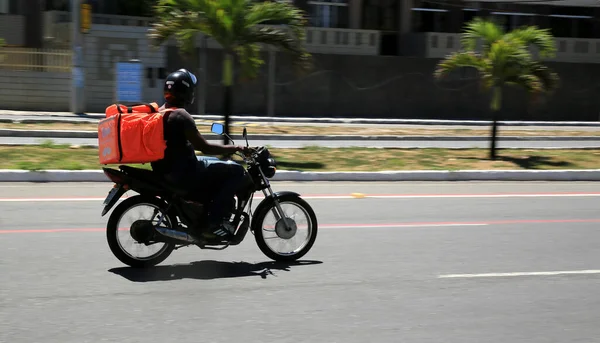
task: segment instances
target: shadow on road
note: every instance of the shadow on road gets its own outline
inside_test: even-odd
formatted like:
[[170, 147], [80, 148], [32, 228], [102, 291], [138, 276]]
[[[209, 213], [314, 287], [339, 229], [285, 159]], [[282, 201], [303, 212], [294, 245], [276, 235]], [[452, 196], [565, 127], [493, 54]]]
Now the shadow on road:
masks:
[[[550, 157], [542, 156], [528, 156], [518, 157], [506, 156], [498, 155], [495, 162], [505, 162], [513, 164], [523, 169], [538, 169], [548, 167], [568, 167], [575, 165], [567, 161], [554, 160]], [[478, 157], [457, 157], [456, 159], [460, 160], [475, 161], [480, 161], [489, 160]]]
[[537, 169], [540, 167], [550, 166], [557, 167], [565, 167], [573, 165], [569, 162], [563, 161], [554, 161], [550, 158], [543, 156], [531, 156], [520, 158], [511, 157], [505, 156], [498, 156], [498, 159], [503, 161], [512, 163], [524, 169]]
[[263, 262], [255, 264], [244, 262], [200, 261], [182, 265], [159, 266], [143, 269], [125, 267], [109, 269], [109, 272], [119, 275], [133, 282], [141, 282], [164, 281], [183, 279], [195, 279], [206, 280], [224, 278], [255, 276], [259, 276], [264, 279], [269, 275], [277, 276], [272, 271], [290, 271], [290, 267], [308, 265], [322, 264], [322, 261], [299, 261], [287, 263], [277, 262]]
[[280, 167], [284, 167], [292, 169], [322, 169], [326, 166], [324, 164], [317, 162], [293, 162], [281, 161], [277, 161], [278, 166]]

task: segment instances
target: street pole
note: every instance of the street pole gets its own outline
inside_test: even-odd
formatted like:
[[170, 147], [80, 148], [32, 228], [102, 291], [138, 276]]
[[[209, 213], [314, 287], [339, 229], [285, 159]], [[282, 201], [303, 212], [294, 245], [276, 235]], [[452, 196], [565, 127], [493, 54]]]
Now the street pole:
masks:
[[207, 81], [208, 83], [207, 70], [207, 53], [208, 55], [207, 46], [207, 37], [203, 34], [200, 41], [199, 54], [199, 66], [200, 70], [198, 74], [200, 78], [200, 94], [195, 98], [198, 99], [198, 115], [206, 115], [206, 97], [208, 93], [208, 88]]
[[269, 58], [268, 67], [267, 102], [267, 115], [271, 117], [275, 116], [275, 96], [276, 64], [276, 52], [275, 47], [269, 46]]
[[83, 36], [80, 31], [81, 27], [81, 0], [71, 0], [72, 34], [71, 40], [72, 44], [72, 68], [71, 91], [71, 100], [70, 105], [72, 113], [83, 114], [84, 110], [84, 85], [85, 81], [84, 79], [83, 46]]

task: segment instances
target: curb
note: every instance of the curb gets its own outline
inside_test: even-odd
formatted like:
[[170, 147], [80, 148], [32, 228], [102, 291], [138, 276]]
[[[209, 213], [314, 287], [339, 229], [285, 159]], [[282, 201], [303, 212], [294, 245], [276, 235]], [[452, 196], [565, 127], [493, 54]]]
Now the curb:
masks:
[[[600, 181], [600, 168], [590, 170], [474, 170], [440, 171], [427, 170], [415, 171], [350, 172], [310, 172], [288, 171], [278, 171], [272, 181], [384, 181]], [[0, 182], [110, 182], [101, 170], [81, 170], [77, 171], [59, 170], [31, 171], [21, 170], [0, 170]]]
[[[254, 122], [281, 122], [298, 123], [365, 124], [396, 124], [419, 125], [444, 125], [455, 126], [460, 125], [489, 126], [493, 122], [485, 120], [451, 120], [429, 119], [402, 119], [380, 118], [358, 118], [314, 117], [276, 117], [249, 115], [236, 115], [231, 117], [231, 121]], [[105, 118], [105, 113], [95, 113], [77, 114], [66, 112], [42, 112], [20, 111], [0, 111], [0, 115], [11, 116], [31, 116], [43, 118], [49, 121], [45, 118], [84, 119], [101, 119]], [[600, 122], [592, 121], [558, 121], [554, 122], [544, 121], [498, 121], [499, 125], [514, 126], [581, 126], [600, 127]], [[211, 113], [203, 115], [192, 114], [192, 118], [206, 120], [223, 120], [223, 115], [216, 113]]]
[[[421, 141], [425, 140], [430, 141], [487, 141], [491, 138], [487, 136], [437, 136], [415, 135], [404, 136], [382, 135], [369, 136], [367, 135], [271, 135], [258, 134], [254, 135], [249, 135], [249, 139], [260, 140], [295, 141], [295, 140], [316, 141]], [[53, 138], [67, 138], [98, 139], [98, 131], [49, 130], [0, 129], [0, 137]], [[500, 136], [497, 141], [600, 141], [600, 136]], [[232, 135], [233, 140], [238, 140], [243, 139], [242, 135]], [[221, 138], [215, 135], [215, 140]]]

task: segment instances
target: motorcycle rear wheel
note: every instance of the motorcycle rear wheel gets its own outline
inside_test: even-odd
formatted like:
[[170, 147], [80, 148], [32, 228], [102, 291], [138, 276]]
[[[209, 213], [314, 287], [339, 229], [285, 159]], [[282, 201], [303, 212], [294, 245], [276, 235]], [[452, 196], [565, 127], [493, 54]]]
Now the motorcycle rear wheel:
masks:
[[[127, 265], [136, 268], [145, 268], [154, 266], [162, 262], [169, 257], [176, 245], [170, 243], [155, 243], [155, 245], [163, 244], [159, 251], [147, 257], [136, 257], [125, 251], [118, 237], [119, 227], [120, 221], [129, 210], [138, 206], [145, 205], [160, 211], [164, 211], [165, 203], [157, 198], [136, 195], [125, 200], [116, 206], [108, 221], [106, 233], [107, 241], [110, 249], [113, 254], [118, 260]], [[177, 220], [173, 215], [166, 214], [162, 223], [170, 228]], [[158, 218], [149, 218], [155, 220]], [[139, 243], [133, 243], [137, 244], [144, 245]]]

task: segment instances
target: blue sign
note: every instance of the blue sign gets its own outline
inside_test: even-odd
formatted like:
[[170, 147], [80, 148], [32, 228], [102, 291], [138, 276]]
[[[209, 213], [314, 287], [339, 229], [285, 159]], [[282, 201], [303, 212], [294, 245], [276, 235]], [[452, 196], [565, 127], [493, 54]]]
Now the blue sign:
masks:
[[75, 87], [79, 88], [83, 88], [84, 86], [84, 75], [82, 69], [78, 67], [73, 67], [72, 70], [72, 75], [75, 83]]
[[115, 69], [116, 77], [116, 102], [127, 102], [138, 103], [142, 101], [143, 65], [138, 62], [118, 62]]

